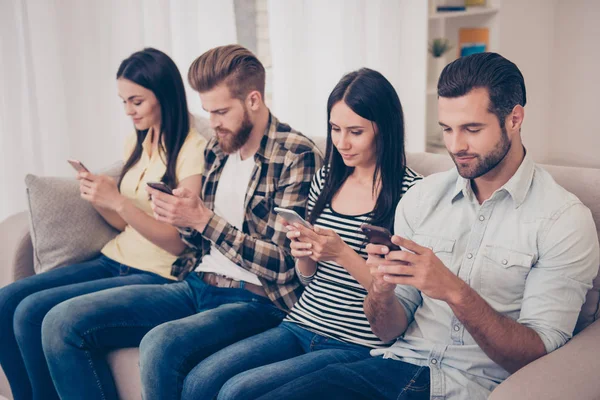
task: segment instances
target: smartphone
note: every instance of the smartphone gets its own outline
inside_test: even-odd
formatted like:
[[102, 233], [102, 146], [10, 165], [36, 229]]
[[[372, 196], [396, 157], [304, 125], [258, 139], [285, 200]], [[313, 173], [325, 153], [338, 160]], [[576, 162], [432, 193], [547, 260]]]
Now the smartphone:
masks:
[[173, 192], [171, 188], [166, 184], [162, 182], [147, 182], [146, 184], [151, 187], [164, 193], [171, 195], [173, 195]]
[[275, 207], [274, 210], [283, 218], [290, 224], [295, 223], [299, 223], [307, 228], [312, 229], [312, 226], [303, 218], [299, 214], [293, 210], [285, 209], [286, 208]]
[[69, 159], [68, 162], [77, 172], [89, 172], [89, 171], [80, 161], [76, 160]]
[[390, 251], [396, 251], [401, 249], [397, 244], [392, 243], [391, 239], [392, 235], [388, 229], [368, 224], [362, 224], [360, 228], [367, 237], [369, 242], [369, 243], [376, 244], [384, 245], [388, 247]]

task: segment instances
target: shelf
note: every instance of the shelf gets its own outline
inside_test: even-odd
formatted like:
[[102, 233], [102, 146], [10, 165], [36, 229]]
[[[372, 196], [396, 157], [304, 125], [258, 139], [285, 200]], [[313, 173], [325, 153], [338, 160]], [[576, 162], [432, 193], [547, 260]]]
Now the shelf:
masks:
[[453, 11], [435, 12], [429, 15], [429, 20], [437, 20], [455, 18], [473, 16], [492, 15], [498, 12], [500, 10], [496, 7], [492, 7], [474, 6], [473, 7], [469, 7], [464, 11]]

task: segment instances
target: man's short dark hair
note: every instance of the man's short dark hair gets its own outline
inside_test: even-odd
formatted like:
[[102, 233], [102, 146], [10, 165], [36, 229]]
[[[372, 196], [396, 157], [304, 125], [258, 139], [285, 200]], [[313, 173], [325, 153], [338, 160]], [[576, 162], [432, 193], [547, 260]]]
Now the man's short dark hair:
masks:
[[446, 66], [443, 70], [438, 82], [438, 96], [449, 98], [462, 97], [475, 88], [487, 88], [490, 99], [489, 111], [497, 116], [501, 127], [504, 128], [506, 118], [517, 104], [525, 107], [526, 101], [526, 90], [523, 76], [517, 65], [496, 53], [489, 52], [475, 54], [459, 58]]

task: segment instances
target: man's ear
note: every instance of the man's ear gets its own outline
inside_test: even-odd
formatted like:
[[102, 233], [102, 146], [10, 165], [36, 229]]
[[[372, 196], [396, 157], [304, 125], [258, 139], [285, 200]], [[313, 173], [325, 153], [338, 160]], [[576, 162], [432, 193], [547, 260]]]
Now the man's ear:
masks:
[[257, 111], [260, 107], [260, 106], [263, 102], [262, 96], [258, 90], [252, 90], [248, 95], [246, 100], [246, 104], [249, 109], [253, 111]]
[[513, 132], [520, 132], [521, 128], [524, 118], [524, 107], [520, 105], [516, 105], [513, 109], [511, 113], [507, 116], [506, 125], [507, 129]]

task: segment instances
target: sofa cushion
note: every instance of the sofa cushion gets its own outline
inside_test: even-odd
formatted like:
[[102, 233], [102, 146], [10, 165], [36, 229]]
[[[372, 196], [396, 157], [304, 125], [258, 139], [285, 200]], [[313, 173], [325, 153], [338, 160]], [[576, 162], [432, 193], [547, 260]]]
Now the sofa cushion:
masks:
[[[40, 177], [29, 174], [24, 178], [27, 190], [29, 213], [29, 225], [33, 249], [34, 269], [37, 274], [57, 267], [81, 262], [97, 256], [104, 245], [118, 233], [100, 215], [91, 204], [80, 197], [78, 181], [72, 178]], [[122, 167], [121, 162], [103, 173], [117, 178]]]

